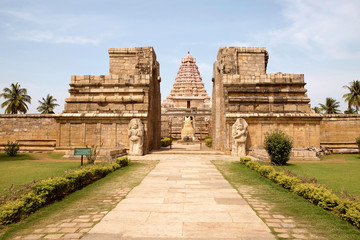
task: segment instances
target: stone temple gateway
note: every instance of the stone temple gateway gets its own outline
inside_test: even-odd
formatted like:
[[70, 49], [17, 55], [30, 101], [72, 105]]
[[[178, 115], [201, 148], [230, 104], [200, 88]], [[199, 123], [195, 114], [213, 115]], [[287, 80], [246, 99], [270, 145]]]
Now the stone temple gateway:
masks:
[[265, 133], [271, 131], [279, 129], [284, 131], [294, 139], [294, 147], [293, 156], [308, 159], [316, 158], [316, 153], [304, 150], [311, 146], [320, 149], [320, 122], [322, 118], [317, 114], [310, 114], [310, 100], [306, 94], [304, 78], [304, 74], [285, 74], [281, 73], [271, 74], [267, 74], [266, 71], [269, 55], [265, 48], [223, 47], [218, 52], [217, 60], [214, 64], [213, 95], [213, 112], [214, 132], [213, 138], [221, 140], [213, 142], [216, 150], [229, 151], [232, 145], [231, 138], [231, 127], [238, 118], [244, 118], [247, 122], [249, 126], [249, 137], [246, 148], [249, 152], [261, 157], [261, 155], [267, 156], [262, 147]]
[[72, 76], [69, 90], [70, 96], [65, 99], [65, 108], [62, 114], [51, 114], [43, 115], [39, 114], [11, 115], [1, 115], [0, 140], [3, 147], [8, 140], [13, 141], [19, 141], [21, 151], [52, 151], [66, 153], [65, 158], [73, 158], [73, 149], [93, 145], [98, 146], [100, 158], [108, 159], [123, 154], [130, 149], [131, 127], [129, 123], [134, 119], [138, 119], [144, 131], [141, 135], [141, 152], [145, 154], [152, 150], [160, 148], [160, 103], [161, 99], [160, 86], [159, 64], [156, 59], [156, 55], [153, 47], [144, 47], [140, 48], [112, 48], [108, 49], [110, 60], [110, 74], [97, 76], [85, 75]]
[[[213, 69], [213, 85], [212, 102], [207, 94], [194, 58], [189, 54], [183, 58], [173, 89], [161, 107], [160, 83], [161, 81], [159, 67], [154, 49], [149, 47], [137, 48], [109, 48], [110, 65], [109, 74], [96, 76], [84, 75], [71, 77], [69, 94], [62, 114], [48, 114], [0, 115], [0, 146], [2, 150], [8, 141], [18, 141], [21, 151], [53, 152], [66, 153], [65, 157], [72, 158], [73, 148], [95, 145], [101, 147], [100, 158], [109, 159], [125, 153], [145, 154], [160, 147], [160, 138], [169, 134], [169, 122], [174, 123], [171, 129], [175, 137], [180, 138], [184, 117], [189, 117], [194, 128], [194, 137], [199, 138], [199, 133], [212, 136], [214, 149], [230, 154], [234, 151], [243, 152], [262, 158], [266, 157], [266, 153], [262, 146], [265, 133], [274, 130], [283, 130], [295, 140], [291, 159], [316, 159], [315, 153], [307, 148], [325, 146], [335, 152], [358, 152], [355, 140], [360, 131], [360, 114], [349, 115], [345, 114], [323, 115], [313, 113], [310, 109], [310, 100], [306, 94], [304, 74], [272, 73], [266, 72], [269, 55], [265, 48], [243, 47], [220, 47]], [[237, 147], [233, 149], [233, 141], [236, 141]]]

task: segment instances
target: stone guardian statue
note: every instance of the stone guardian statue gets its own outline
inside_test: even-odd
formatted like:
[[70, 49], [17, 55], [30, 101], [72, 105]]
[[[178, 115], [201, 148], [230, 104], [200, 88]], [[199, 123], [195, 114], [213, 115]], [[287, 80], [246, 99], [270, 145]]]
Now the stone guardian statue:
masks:
[[129, 145], [130, 143], [129, 150], [129, 155], [132, 155], [139, 156], [143, 155], [143, 144], [144, 132], [144, 128], [142, 123], [140, 119], [136, 118], [132, 119], [129, 124], [128, 129]]
[[234, 124], [232, 126], [232, 155], [241, 157], [246, 156], [246, 143], [248, 132], [248, 125], [246, 121], [242, 118], [238, 118]]
[[195, 139], [195, 131], [192, 125], [192, 121], [190, 117], [185, 117], [184, 122], [184, 126], [182, 130], [181, 131], [181, 139], [184, 141], [186, 139], [190, 141], [194, 141]]

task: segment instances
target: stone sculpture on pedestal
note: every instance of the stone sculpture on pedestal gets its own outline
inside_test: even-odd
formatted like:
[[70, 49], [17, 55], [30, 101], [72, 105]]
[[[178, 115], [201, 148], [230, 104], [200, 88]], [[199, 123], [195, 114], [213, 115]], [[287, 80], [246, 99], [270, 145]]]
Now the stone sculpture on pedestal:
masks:
[[194, 141], [195, 139], [195, 131], [191, 123], [191, 121], [190, 117], [185, 117], [184, 124], [184, 126], [182, 130], [181, 131], [181, 137], [182, 141]]
[[234, 124], [232, 126], [232, 155], [241, 157], [246, 156], [246, 143], [248, 132], [248, 125], [246, 121], [242, 118], [238, 118]]
[[144, 129], [143, 125], [140, 119], [136, 118], [135, 118], [130, 121], [128, 129], [129, 143], [130, 144], [129, 151], [129, 155], [137, 155], [135, 156], [143, 155], [143, 145]]

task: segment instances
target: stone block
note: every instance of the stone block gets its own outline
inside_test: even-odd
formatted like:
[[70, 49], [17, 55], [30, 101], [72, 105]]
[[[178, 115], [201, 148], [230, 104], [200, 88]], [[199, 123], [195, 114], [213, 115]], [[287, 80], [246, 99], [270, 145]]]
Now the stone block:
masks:
[[258, 104], [260, 105], [255, 105], [254, 108], [255, 111], [258, 112], [269, 112], [269, 105], [267, 104]]
[[284, 104], [284, 111], [287, 112], [296, 112], [297, 110], [297, 106], [295, 105], [286, 104], [285, 106]]

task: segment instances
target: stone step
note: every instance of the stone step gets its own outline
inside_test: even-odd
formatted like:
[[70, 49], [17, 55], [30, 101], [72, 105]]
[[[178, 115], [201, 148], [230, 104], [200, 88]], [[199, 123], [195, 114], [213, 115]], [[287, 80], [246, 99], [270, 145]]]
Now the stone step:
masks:
[[[21, 152], [52, 152], [54, 149], [56, 145], [56, 140], [39, 139], [39, 140], [31, 140], [26, 139], [28, 140], [19, 140], [17, 141], [19, 145], [20, 149], [18, 150]], [[5, 150], [3, 149], [7, 146], [7, 142], [0, 142], [0, 150]]]
[[188, 151], [190, 150], [163, 150], [159, 151], [151, 151], [151, 154], [179, 154], [196, 155], [225, 155], [225, 153], [218, 151], [208, 151], [194, 150]]

